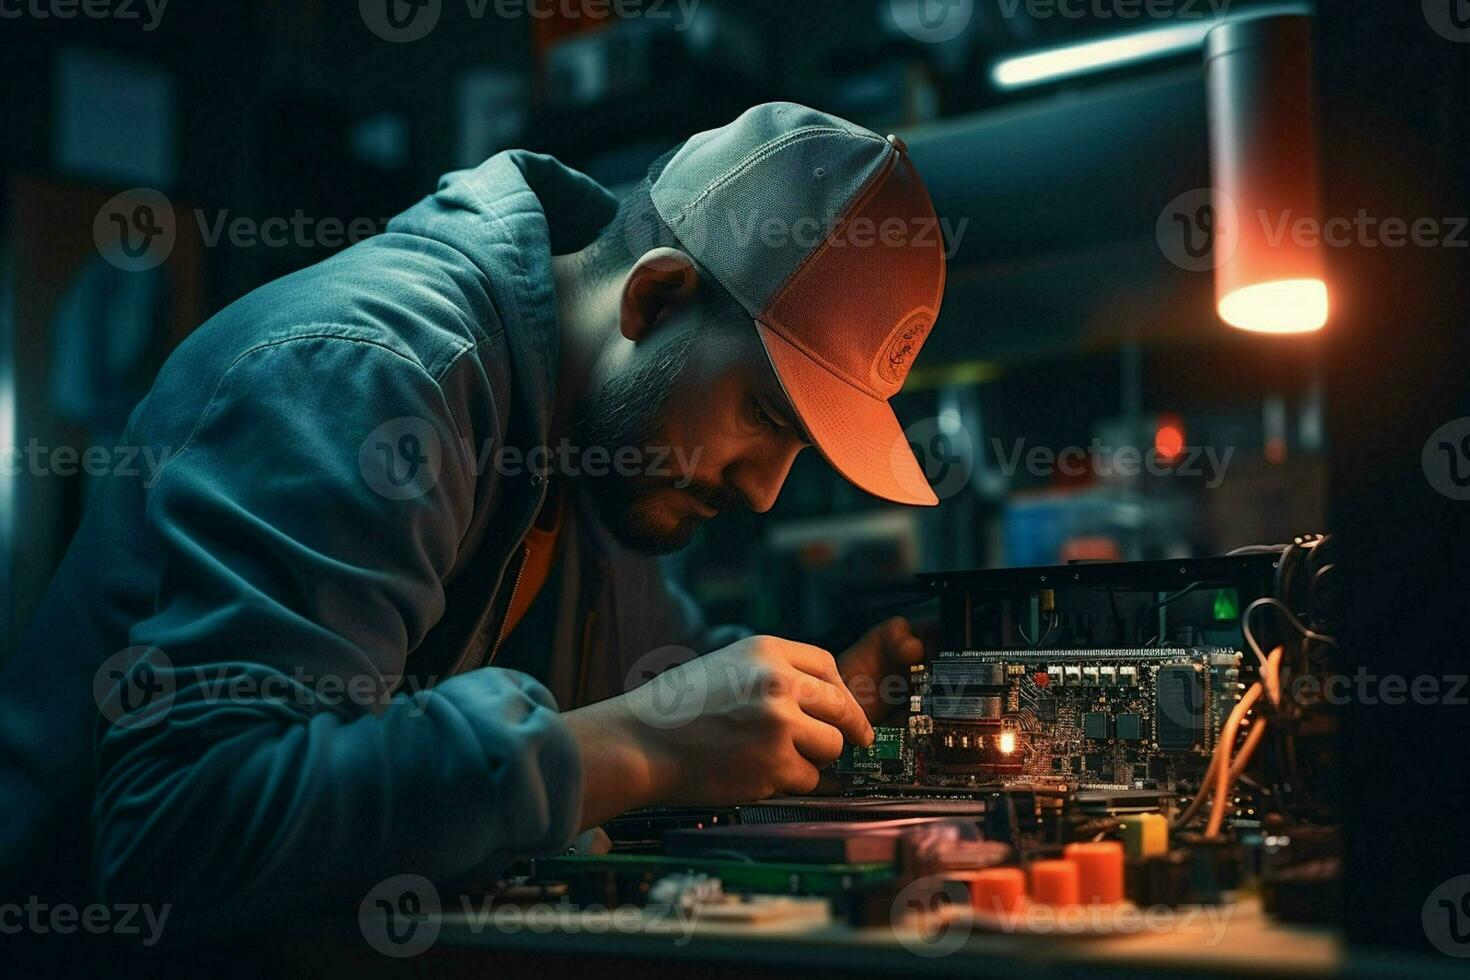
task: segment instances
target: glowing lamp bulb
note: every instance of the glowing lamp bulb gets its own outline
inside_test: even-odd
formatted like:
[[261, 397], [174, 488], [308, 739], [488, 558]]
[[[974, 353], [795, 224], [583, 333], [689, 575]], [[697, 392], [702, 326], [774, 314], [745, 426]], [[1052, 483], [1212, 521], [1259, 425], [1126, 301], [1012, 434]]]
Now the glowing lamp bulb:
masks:
[[1242, 286], [1218, 299], [1217, 313], [1229, 325], [1245, 330], [1267, 333], [1296, 333], [1317, 331], [1328, 321], [1329, 303], [1327, 285], [1319, 279], [1287, 279]]
[[1206, 92], [1209, 111], [1213, 211], [1216, 217], [1214, 248], [1216, 308], [1221, 319], [1234, 328], [1266, 334], [1307, 333], [1323, 328], [1329, 313], [1324, 257], [1320, 237], [1297, 234], [1295, 227], [1322, 227], [1312, 87], [1312, 18], [1298, 13], [1229, 19], [1211, 29], [1205, 43]]
[[1007, 731], [1000, 734], [998, 738], [998, 746], [1000, 754], [1010, 754], [1015, 751], [1017, 742], [1016, 733]]

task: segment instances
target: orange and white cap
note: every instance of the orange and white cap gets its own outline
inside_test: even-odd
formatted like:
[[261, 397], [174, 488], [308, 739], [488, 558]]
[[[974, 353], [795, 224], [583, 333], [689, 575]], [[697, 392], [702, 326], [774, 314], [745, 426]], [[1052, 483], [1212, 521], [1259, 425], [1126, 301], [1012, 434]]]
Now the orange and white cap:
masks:
[[730, 125], [693, 136], [667, 164], [652, 187], [653, 204], [685, 250], [750, 313], [778, 378], [817, 450], [851, 483], [880, 498], [913, 506], [938, 503], [889, 403], [902, 386], [939, 313], [946, 275], [945, 244], [931, 201], [901, 139], [881, 136], [825, 113], [789, 103], [771, 103], [752, 108]]

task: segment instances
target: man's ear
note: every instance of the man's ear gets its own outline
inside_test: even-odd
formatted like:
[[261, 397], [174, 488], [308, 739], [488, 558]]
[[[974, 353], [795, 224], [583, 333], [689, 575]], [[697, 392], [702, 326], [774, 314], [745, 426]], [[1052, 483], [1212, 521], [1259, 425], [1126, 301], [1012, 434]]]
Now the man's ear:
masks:
[[660, 247], [649, 251], [636, 261], [624, 280], [620, 308], [620, 327], [624, 338], [636, 342], [642, 340], [658, 323], [667, 312], [688, 301], [697, 293], [700, 277], [698, 269], [691, 257], [683, 251], [666, 247]]

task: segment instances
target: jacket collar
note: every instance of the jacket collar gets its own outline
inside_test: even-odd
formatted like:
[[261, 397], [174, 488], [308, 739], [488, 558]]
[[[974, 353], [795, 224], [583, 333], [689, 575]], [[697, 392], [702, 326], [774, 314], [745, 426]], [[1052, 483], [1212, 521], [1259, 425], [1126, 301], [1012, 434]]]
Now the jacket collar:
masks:
[[477, 167], [444, 175], [435, 194], [400, 216], [404, 229], [447, 243], [465, 254], [485, 276], [505, 329], [514, 370], [516, 406], [525, 435], [543, 446], [548, 443], [559, 356], [559, 329], [551, 257], [576, 251], [588, 245], [616, 215], [617, 198], [592, 179], [549, 156], [513, 149], [493, 156]]

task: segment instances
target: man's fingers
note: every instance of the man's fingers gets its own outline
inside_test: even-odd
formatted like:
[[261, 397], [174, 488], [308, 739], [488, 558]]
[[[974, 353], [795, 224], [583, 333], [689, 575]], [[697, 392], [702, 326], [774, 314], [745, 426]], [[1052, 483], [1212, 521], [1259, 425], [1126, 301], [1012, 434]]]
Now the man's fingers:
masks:
[[816, 767], [823, 767], [836, 760], [842, 753], [845, 742], [843, 733], [832, 725], [809, 717], [800, 723], [793, 737], [793, 743], [798, 752]]
[[835, 728], [851, 742], [865, 746], [872, 744], [874, 735], [866, 714], [841, 679], [830, 681], [799, 672], [789, 679], [790, 693], [805, 714]]
[[789, 766], [784, 768], [777, 780], [780, 792], [800, 795], [811, 793], [820, 783], [820, 768], [803, 759], [797, 759]]
[[[788, 662], [810, 678], [831, 688], [831, 692], [824, 692], [818, 687], [812, 690], [822, 693], [829, 693], [834, 703], [842, 705], [841, 713], [835, 717], [819, 716], [837, 726], [854, 743], [865, 746], [870, 745], [874, 736], [865, 710], [847, 686], [832, 655], [824, 649], [804, 644], [791, 643]], [[813, 686], [797, 683], [797, 689]]]

